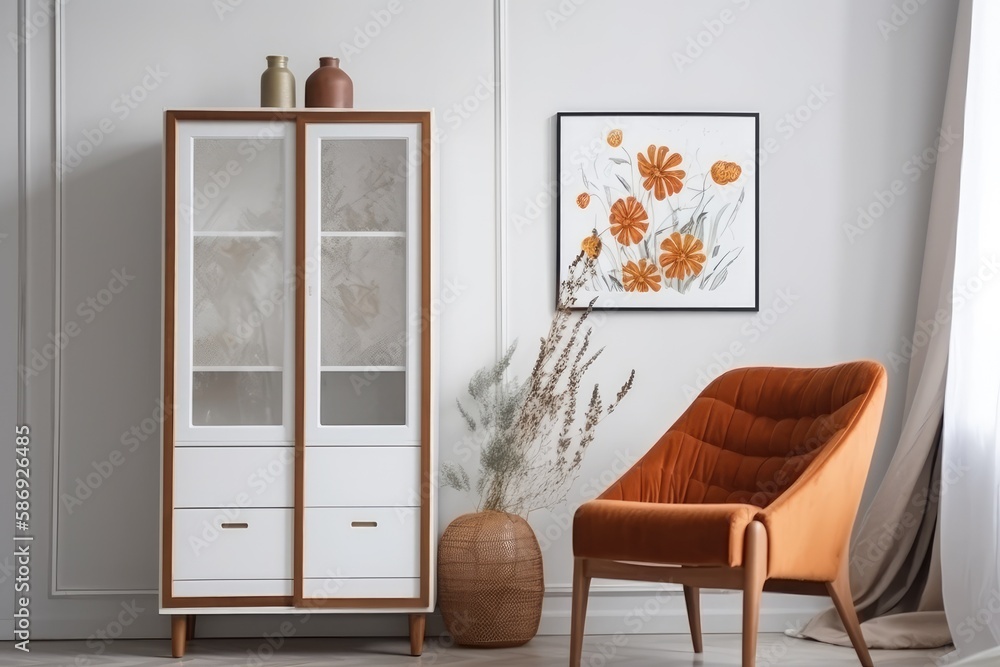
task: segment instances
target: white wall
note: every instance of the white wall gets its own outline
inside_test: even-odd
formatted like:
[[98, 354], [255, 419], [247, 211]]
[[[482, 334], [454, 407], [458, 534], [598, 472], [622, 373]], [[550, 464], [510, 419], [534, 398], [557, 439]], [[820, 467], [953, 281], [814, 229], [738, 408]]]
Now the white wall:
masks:
[[[554, 273], [554, 114], [559, 111], [683, 110], [760, 111], [762, 145], [773, 148], [760, 166], [760, 313], [612, 313], [594, 335], [609, 348], [592, 374], [611, 392], [631, 367], [637, 370], [636, 388], [601, 431], [566, 508], [531, 517], [546, 549], [547, 604], [543, 632], [566, 632], [571, 560], [569, 533], [562, 528], [573, 509], [647, 448], [688, 403], [684, 390], [732, 365], [825, 364], [861, 356], [887, 361], [911, 332], [932, 173], [911, 179], [903, 163], [933, 144], [939, 125], [954, 18], [952, 3], [929, 3], [884, 37], [877, 22], [891, 20], [892, 0], [795, 1], [531, 0], [273, 0], [94, 0], [69, 3], [29, 41], [27, 193], [29, 201], [29, 354], [61, 326], [53, 318], [57, 302], [63, 322], [80, 319], [76, 306], [106, 285], [113, 269], [126, 268], [137, 277], [61, 354], [27, 385], [28, 417], [39, 436], [37, 521], [53, 514], [49, 470], [61, 495], [118, 446], [121, 434], [153, 413], [158, 394], [161, 110], [170, 106], [254, 106], [265, 54], [286, 53], [301, 88], [318, 55], [339, 55], [355, 82], [358, 108], [434, 108], [447, 134], [440, 147], [442, 279], [460, 287], [460, 296], [441, 315], [441, 458], [463, 461], [463, 425], [452, 406], [472, 372], [515, 336], [525, 342], [517, 360], [522, 376], [551, 313]], [[38, 637], [89, 636], [134, 599], [144, 610], [127, 630], [132, 636], [165, 634], [148, 591], [156, 588], [157, 439], [151, 438], [78, 507], [59, 509], [54, 541], [40, 542], [34, 573], [39, 589], [55, 591], [34, 608]], [[592, 606], [591, 631], [684, 631], [683, 605], [670, 593], [649, 622], [626, 622], [626, 613], [648, 601], [649, 585], [599, 585]], [[873, 479], [881, 476], [899, 431], [906, 366], [891, 368], [889, 401]], [[308, 632], [403, 633], [401, 618], [316, 619]], [[864, 234], [852, 239], [844, 229], [897, 178], [906, 190]], [[767, 601], [763, 626], [774, 631], [824, 602], [773, 597]], [[57, 182], [52, 165], [56, 142], [70, 147], [97, 136], [102, 123], [115, 127]], [[707, 630], [736, 630], [739, 616], [738, 597], [711, 594], [705, 602]], [[209, 619], [198, 627], [213, 635], [272, 631], [273, 619]], [[443, 489], [440, 525], [474, 506], [474, 499]], [[497, 191], [506, 209], [502, 280], [497, 284]], [[390, 19], [368, 43], [345, 49], [374, 17]], [[770, 304], [782, 293], [793, 295], [789, 311], [771, 320]], [[674, 57], [701, 39], [703, 53], [679, 67]], [[737, 340], [747, 353], [731, 361], [717, 357]], [[146, 98], [128, 110], [115, 100], [124, 94]], [[496, 8], [505, 40], [494, 44]], [[465, 117], [452, 108], [463, 103], [476, 109]], [[493, 113], [499, 89], [505, 113]], [[744, 333], [757, 320], [766, 332]], [[804, 122], [783, 120], [798, 111]], [[27, 0], [35, 10], [49, 3]]]
[[[902, 165], [937, 140], [956, 9], [948, 3], [929, 3], [885, 40], [877, 21], [890, 18], [892, 2], [848, 1], [823, 2], [726, 0], [707, 2], [568, 2], [510, 2], [509, 27], [509, 205], [508, 248], [512, 269], [506, 273], [512, 307], [508, 310], [510, 334], [531, 342], [551, 316], [555, 211], [546, 194], [555, 176], [554, 113], [561, 111], [683, 110], [760, 112], [761, 146], [768, 149], [760, 164], [760, 313], [613, 313], [595, 335], [606, 350], [593, 374], [612, 395], [629, 369], [637, 369], [635, 388], [599, 433], [563, 519], [617, 471], [640, 456], [689, 403], [684, 387], [696, 389], [723, 370], [740, 365], [825, 365], [863, 357], [878, 359], [890, 369], [890, 392], [870, 489], [880, 480], [899, 434], [907, 366], [890, 367], [889, 356], [911, 335], [933, 173], [929, 170], [914, 182]], [[844, 228], [856, 223], [858, 207], [867, 207], [898, 178], [907, 189], [860, 237]], [[563, 536], [547, 553], [547, 585], [569, 587], [571, 542]], [[826, 606], [828, 601], [774, 597], [772, 609]], [[746, 353], [734, 359], [727, 354], [732, 342], [742, 343]], [[789, 294], [788, 312], [778, 315], [772, 305]], [[520, 351], [523, 365], [531, 362], [532, 349]], [[611, 631], [628, 629], [619, 618]], [[802, 120], [785, 119], [800, 110]]]

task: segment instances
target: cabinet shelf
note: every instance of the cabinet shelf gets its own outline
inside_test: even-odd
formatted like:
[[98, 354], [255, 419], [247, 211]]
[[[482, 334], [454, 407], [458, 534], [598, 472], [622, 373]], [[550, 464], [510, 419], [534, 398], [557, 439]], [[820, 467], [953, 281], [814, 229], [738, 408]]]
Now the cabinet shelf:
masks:
[[195, 373], [200, 372], [280, 372], [284, 370], [282, 366], [258, 366], [224, 365], [222, 366], [193, 366], [191, 371]]
[[396, 231], [320, 231], [320, 237], [327, 238], [350, 238], [355, 237], [359, 238], [363, 237], [368, 238], [406, 238], [406, 232]]
[[321, 372], [402, 372], [406, 370], [406, 366], [321, 366]]
[[279, 231], [253, 231], [240, 230], [236, 231], [193, 231], [193, 237], [226, 238], [279, 238], [283, 236], [283, 232]]

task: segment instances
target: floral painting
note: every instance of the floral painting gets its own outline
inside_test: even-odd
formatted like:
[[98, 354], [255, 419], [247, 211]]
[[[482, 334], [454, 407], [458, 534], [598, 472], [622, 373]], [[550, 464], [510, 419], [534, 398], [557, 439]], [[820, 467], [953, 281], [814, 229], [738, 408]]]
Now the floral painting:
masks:
[[758, 254], [757, 185], [758, 115], [750, 113], [626, 113], [622, 114], [562, 113], [558, 115], [559, 230], [557, 266], [563, 267], [581, 251], [595, 261], [596, 274], [580, 294], [583, 305], [596, 298], [595, 309], [671, 309], [758, 310]]

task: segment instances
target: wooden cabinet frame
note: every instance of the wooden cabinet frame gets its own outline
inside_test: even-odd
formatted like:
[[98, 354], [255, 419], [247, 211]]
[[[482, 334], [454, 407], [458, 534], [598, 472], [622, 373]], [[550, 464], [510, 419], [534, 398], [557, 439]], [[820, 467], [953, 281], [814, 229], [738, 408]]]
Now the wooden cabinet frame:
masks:
[[[187, 637], [194, 625], [190, 615], [201, 609], [219, 613], [238, 613], [241, 608], [274, 607], [279, 614], [282, 608], [339, 611], [390, 611], [424, 613], [432, 608], [434, 510], [432, 492], [434, 482], [432, 448], [434, 435], [432, 389], [434, 360], [432, 345], [432, 270], [434, 242], [432, 224], [432, 124], [430, 111], [289, 110], [167, 110], [165, 117], [163, 356], [162, 360], [163, 400], [167, 410], [162, 429], [161, 612], [174, 614], [175, 654], [178, 648], [177, 628]], [[178, 124], [187, 121], [245, 121], [295, 123], [296, 200], [295, 205], [295, 324], [294, 473], [293, 596], [264, 597], [177, 597], [173, 595], [173, 545], [175, 414], [176, 279], [178, 202]], [[414, 598], [343, 598], [309, 599], [304, 596], [305, 432], [306, 409], [304, 392], [305, 366], [306, 193], [306, 126], [315, 123], [400, 123], [420, 125], [420, 299], [419, 303], [420, 353], [419, 403], [420, 425], [420, 479], [419, 596]], [[421, 619], [411, 618], [411, 629], [424, 627]]]

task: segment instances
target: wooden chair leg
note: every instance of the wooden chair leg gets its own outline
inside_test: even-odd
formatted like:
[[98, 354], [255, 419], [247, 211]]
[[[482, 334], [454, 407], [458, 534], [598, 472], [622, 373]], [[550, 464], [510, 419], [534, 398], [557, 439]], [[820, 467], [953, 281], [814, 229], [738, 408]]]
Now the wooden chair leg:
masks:
[[187, 615], [172, 615], [171, 620], [172, 657], [176, 658], [180, 658], [184, 657], [186, 649], [187, 631]]
[[570, 658], [569, 663], [570, 667], [580, 667], [582, 656], [582, 650], [588, 598], [591, 578], [586, 575], [585, 564], [585, 558], [575, 558], [574, 563], [570, 649]]
[[765, 526], [757, 521], [749, 523], [745, 534], [744, 553], [743, 612], [742, 663], [743, 667], [755, 667], [760, 606], [763, 587], [767, 577], [767, 538]]
[[684, 585], [683, 589], [694, 653], [698, 654], [703, 653], [703, 646], [701, 622], [700, 609], [700, 589]]
[[875, 667], [861, 629], [854, 604], [850, 586], [848, 560], [845, 556], [840, 574], [836, 580], [826, 584], [827, 591], [832, 599], [847, 633], [854, 647], [858, 657], [863, 667]]
[[411, 656], [419, 656], [422, 654], [426, 625], [426, 618], [425, 614], [409, 614], [409, 627], [410, 649]]
[[188, 615], [186, 622], [186, 640], [190, 641], [195, 638], [196, 624], [197, 615]]

